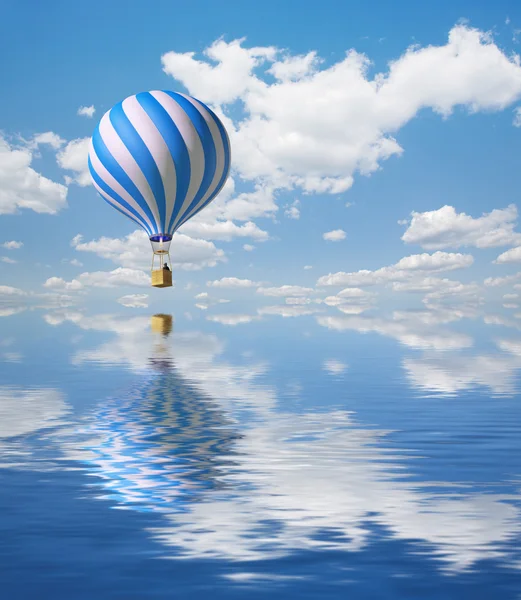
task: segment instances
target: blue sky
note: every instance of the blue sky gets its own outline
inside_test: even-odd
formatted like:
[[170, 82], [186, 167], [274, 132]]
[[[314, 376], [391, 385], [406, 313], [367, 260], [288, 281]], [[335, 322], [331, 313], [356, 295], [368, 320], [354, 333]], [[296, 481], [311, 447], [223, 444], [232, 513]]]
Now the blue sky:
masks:
[[[322, 3], [301, 3], [297, 11], [288, 3], [266, 2], [254, 9], [243, 2], [178, 4], [173, 2], [72, 4], [58, 1], [43, 9], [30, 2], [8, 4], [0, 36], [6, 60], [2, 64], [0, 188], [0, 284], [7, 313], [19, 303], [66, 308], [97, 304], [117, 308], [116, 300], [130, 309], [173, 307], [255, 316], [312, 314], [323, 309], [339, 311], [339, 315], [370, 315], [378, 308], [456, 311], [465, 317], [488, 311], [515, 319], [521, 278], [521, 236], [518, 232], [518, 206], [520, 139], [521, 70], [516, 53], [521, 52], [521, 10], [511, 1], [476, 7], [472, 2], [446, 2], [424, 7], [412, 2]], [[86, 174], [86, 142], [102, 114], [124, 97], [150, 88], [187, 91], [212, 106], [223, 118], [231, 137], [234, 161], [231, 179], [221, 196], [192, 223], [181, 229], [173, 246], [175, 289], [158, 291], [148, 287], [149, 248], [133, 224], [98, 198]]]

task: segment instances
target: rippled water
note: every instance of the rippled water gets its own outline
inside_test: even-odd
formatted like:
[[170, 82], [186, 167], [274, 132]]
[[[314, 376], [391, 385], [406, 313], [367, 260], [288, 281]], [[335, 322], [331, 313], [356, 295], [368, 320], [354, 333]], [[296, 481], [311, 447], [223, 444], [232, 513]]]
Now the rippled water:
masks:
[[231, 316], [197, 321], [146, 314], [135, 316], [33, 311], [4, 318], [0, 354], [0, 580], [3, 598], [305, 598], [521, 598], [521, 397], [521, 334], [515, 325], [496, 316], [466, 329], [437, 322], [423, 312], [378, 317], [305, 315], [289, 320], [273, 314], [261, 322]]

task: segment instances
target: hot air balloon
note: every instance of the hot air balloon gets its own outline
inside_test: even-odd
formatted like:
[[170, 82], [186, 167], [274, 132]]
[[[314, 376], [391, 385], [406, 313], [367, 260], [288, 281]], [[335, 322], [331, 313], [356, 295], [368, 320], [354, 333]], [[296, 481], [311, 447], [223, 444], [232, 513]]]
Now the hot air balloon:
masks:
[[[223, 188], [229, 174], [231, 158], [229, 137], [222, 123], [212, 110], [200, 101], [187, 95], [170, 91], [149, 91], [131, 96], [117, 104], [102, 117], [92, 136], [89, 150], [88, 165], [94, 187], [105, 201], [142, 227], [148, 235], [152, 245], [152, 286], [169, 288], [172, 284], [171, 262], [169, 251], [174, 232], [211, 202]], [[159, 257], [159, 269], [154, 263]]]

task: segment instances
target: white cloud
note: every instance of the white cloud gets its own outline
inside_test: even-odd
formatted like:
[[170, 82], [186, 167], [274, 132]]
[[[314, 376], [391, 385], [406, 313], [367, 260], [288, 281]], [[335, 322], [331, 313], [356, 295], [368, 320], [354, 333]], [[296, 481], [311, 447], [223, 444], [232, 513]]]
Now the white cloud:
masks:
[[148, 307], [148, 294], [131, 294], [120, 297], [117, 302], [126, 307], [135, 308], [144, 308]]
[[67, 283], [63, 278], [53, 276], [55, 277], [48, 278], [43, 285], [47, 288], [51, 289], [72, 291], [76, 291], [84, 288], [81, 282], [75, 279]]
[[190, 220], [179, 229], [179, 232], [194, 238], [200, 238], [210, 240], [216, 240], [229, 241], [235, 238], [248, 237], [258, 241], [264, 241], [269, 238], [269, 234], [259, 228], [253, 222], [249, 221], [241, 225], [237, 225], [230, 220], [224, 221], [215, 221], [212, 223]]
[[36, 134], [32, 139], [32, 140], [28, 142], [27, 146], [32, 149], [37, 147], [40, 145], [48, 145], [55, 150], [56, 150], [63, 146], [67, 142], [58, 135], [50, 131], [39, 134]]
[[496, 209], [477, 218], [471, 216], [464, 213], [457, 213], [454, 207], [446, 205], [437, 210], [422, 213], [414, 212], [408, 227], [401, 239], [407, 243], [417, 244], [428, 250], [435, 250], [471, 246], [479, 248], [486, 248], [510, 245], [521, 243], [521, 234], [513, 231], [517, 223], [518, 214], [517, 207], [512, 204], [504, 209]]
[[227, 299], [221, 299], [215, 298], [211, 296], [206, 292], [201, 292], [194, 297], [196, 301], [195, 306], [201, 310], [206, 310], [210, 307], [216, 305], [231, 302]]
[[375, 301], [376, 297], [376, 294], [357, 288], [346, 288], [334, 296], [329, 296], [325, 298], [323, 302], [329, 306], [335, 307], [346, 314], [359, 314], [370, 308]]
[[110, 288], [123, 286], [136, 287], [150, 287], [150, 275], [142, 271], [134, 269], [120, 267], [110, 272], [101, 271], [95, 272], [89, 272], [81, 274], [77, 278], [83, 286], [90, 287]]
[[2, 247], [10, 250], [14, 249], [18, 249], [22, 247], [23, 247], [23, 242], [15, 241], [7, 241], [2, 244]]
[[27, 294], [28, 293], [23, 290], [10, 286], [0, 285], [0, 298], [3, 297], [7, 297], [26, 296]]
[[[261, 185], [255, 186], [253, 190], [236, 194], [235, 187], [235, 181], [233, 177], [229, 177], [223, 189], [215, 200], [210, 203], [206, 208], [180, 228], [180, 232], [195, 237], [228, 241], [239, 238], [251, 238], [258, 241], [264, 241], [269, 239], [269, 234], [261, 229], [251, 220], [260, 217], [271, 217], [277, 210], [277, 206], [274, 201], [272, 189]], [[241, 225], [237, 225], [234, 221], [245, 222]]]
[[9, 257], [1, 257], [1, 261], [8, 264], [16, 264], [17, 262], [17, 261]]
[[267, 71], [277, 79], [282, 82], [299, 80], [314, 73], [320, 62], [316, 52], [312, 51], [305, 55], [295, 56], [287, 56], [273, 64]]
[[134, 269], [120, 267], [112, 271], [108, 271], [86, 272], [81, 274], [76, 278], [68, 282], [59, 277], [50, 277], [44, 284], [45, 287], [52, 289], [65, 291], [77, 291], [86, 287], [111, 288], [123, 286], [136, 287], [147, 287], [151, 285], [150, 279], [150, 275], [142, 271]]
[[247, 279], [242, 279], [234, 277], [224, 277], [220, 279], [212, 281], [208, 281], [206, 285], [209, 287], [226, 288], [247, 288], [256, 287], [260, 285], [260, 283]]
[[[135, 268], [150, 269], [150, 263], [151, 251], [150, 242], [146, 234], [141, 230], [137, 230], [123, 238], [112, 238], [104, 237], [88, 242], [82, 242], [82, 235], [73, 237], [71, 244], [77, 251], [90, 252], [128, 268]], [[224, 260], [224, 252], [216, 248], [213, 243], [205, 240], [193, 239], [183, 234], [176, 233], [171, 244], [170, 252], [173, 269], [197, 270], [207, 267], [212, 267]]]
[[27, 307], [22, 305], [18, 306], [14, 306], [6, 307], [1, 304], [3, 303], [0, 303], [0, 317], [9, 317], [24, 311], [28, 308]]
[[91, 180], [87, 161], [90, 138], [87, 137], [79, 139], [75, 139], [69, 142], [57, 155], [57, 161], [59, 166], [65, 170], [71, 171], [75, 174], [72, 178], [68, 178], [67, 181], [71, 181], [83, 187], [91, 185]]
[[301, 286], [293, 285], [285, 285], [278, 287], [259, 287], [256, 292], [265, 296], [276, 297], [296, 297], [307, 296], [315, 291], [313, 289]]
[[[227, 197], [222, 191], [217, 198], [195, 218], [206, 219], [217, 218], [228, 220], [248, 221], [255, 218], [264, 217], [272, 217], [278, 209], [274, 199], [274, 190], [272, 186], [256, 184], [253, 191], [243, 192], [235, 196]], [[230, 179], [233, 187], [233, 179]]]
[[70, 244], [72, 247], [76, 247], [76, 245], [83, 241], [83, 235], [81, 234], [76, 234], [72, 239]]
[[521, 263], [521, 246], [517, 246], [506, 251], [498, 256], [494, 262], [494, 263], [498, 264]]
[[324, 303], [330, 306], [334, 306], [336, 308], [341, 312], [348, 315], [358, 315], [368, 310], [372, 306], [368, 303], [360, 303], [344, 302], [339, 299], [335, 296], [325, 298]]
[[14, 148], [0, 134], [0, 214], [14, 214], [20, 209], [29, 209], [39, 213], [55, 214], [67, 205], [67, 191], [66, 187], [47, 178], [37, 172], [30, 166], [33, 158], [33, 151], [27, 147]]
[[432, 254], [423, 253], [402, 258], [396, 264], [373, 271], [363, 270], [349, 273], [339, 272], [320, 277], [317, 282], [317, 286], [345, 286], [354, 287], [375, 285], [413, 279], [415, 277], [419, 277], [428, 272], [444, 272], [467, 267], [473, 264], [473, 257], [467, 254], [449, 253], [438, 251]]
[[408, 256], [401, 259], [396, 263], [395, 268], [399, 270], [422, 271], [448, 271], [456, 269], [468, 267], [473, 264], [474, 260], [472, 256], [458, 253], [447, 253], [438, 251], [431, 254], [426, 253]]
[[392, 282], [392, 290], [398, 292], [426, 293], [435, 291], [441, 288], [454, 287], [460, 285], [460, 282], [443, 278], [445, 279], [434, 277], [421, 277], [421, 278], [400, 282]]
[[89, 106], [80, 106], [77, 111], [77, 115], [82, 116], [84, 116], [88, 118], [92, 118], [96, 110], [93, 104]]
[[345, 239], [346, 237], [346, 232], [341, 229], [336, 229], [338, 230], [334, 230], [324, 233], [323, 236], [322, 236], [324, 240], [331, 241], [340, 241]]
[[495, 287], [507, 285], [521, 279], [521, 272], [512, 275], [501, 277], [494, 278], [490, 277], [484, 280], [484, 284], [488, 287]]
[[304, 270], [309, 270], [313, 268], [313, 266], [309, 265], [305, 265], [304, 268]]
[[514, 127], [521, 127], [521, 107], [516, 107], [514, 110], [514, 116], [513, 123]]
[[335, 306], [340, 303], [345, 302], [358, 302], [362, 300], [370, 299], [374, 298], [375, 294], [358, 288], [346, 288], [334, 296], [330, 296], [323, 301], [330, 306]]
[[[402, 149], [393, 136], [422, 110], [428, 107], [445, 118], [461, 105], [470, 112], [501, 110], [515, 102], [521, 96], [521, 68], [517, 56], [508, 56], [497, 46], [488, 34], [461, 24], [451, 29], [446, 45], [411, 48], [390, 64], [386, 72], [370, 76], [370, 59], [352, 49], [338, 63], [323, 66], [314, 51], [302, 56], [291, 56], [273, 47], [249, 48], [243, 46], [244, 40], [217, 41], [205, 51], [202, 61], [192, 53], [168, 52], [161, 57], [164, 71], [184, 84], [191, 94], [214, 106], [225, 121], [235, 152], [235, 167], [244, 179], [268, 181], [277, 187], [297, 186], [306, 191], [339, 193], [349, 188], [356, 173], [368, 174], [379, 168], [384, 160], [401, 153]], [[245, 117], [235, 124], [227, 117], [228, 104], [241, 101]], [[277, 77], [270, 83], [265, 75]]]
[[300, 202], [299, 200], [295, 200], [292, 204], [287, 206], [284, 212], [285, 216], [291, 219], [298, 220], [300, 217], [300, 212], [299, 208]]
[[354, 300], [358, 301], [361, 298], [373, 298], [374, 294], [366, 291], [359, 288], [345, 288], [337, 294], [337, 297], [347, 300]]
[[244, 250], [248, 252], [250, 252], [254, 250], [255, 248], [255, 246], [248, 244], [244, 244], [243, 247]]
[[273, 47], [244, 49], [241, 45], [242, 40], [236, 40], [230, 43], [220, 40], [204, 51], [205, 57], [219, 64], [215, 66], [195, 60], [193, 52], [181, 53], [172, 51], [165, 54], [161, 57], [163, 69], [166, 73], [183, 82], [188, 89], [198, 98], [209, 100], [213, 103], [226, 103], [231, 102], [246, 92], [252, 85], [251, 72], [267, 59], [274, 59], [277, 50]]

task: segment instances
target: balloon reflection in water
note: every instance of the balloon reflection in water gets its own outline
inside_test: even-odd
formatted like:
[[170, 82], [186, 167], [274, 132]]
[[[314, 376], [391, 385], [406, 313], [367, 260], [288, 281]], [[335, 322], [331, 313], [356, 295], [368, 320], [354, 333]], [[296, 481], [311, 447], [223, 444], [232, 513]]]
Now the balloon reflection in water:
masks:
[[[158, 340], [150, 359], [151, 371], [146, 380], [133, 387], [125, 396], [109, 399], [90, 417], [81, 434], [86, 437], [81, 444], [82, 451], [88, 451], [88, 458], [83, 457], [98, 476], [105, 480], [103, 487], [109, 491], [108, 496], [122, 508], [131, 503], [134, 509], [148, 510], [181, 511], [185, 502], [194, 502], [199, 491], [224, 488], [224, 473], [233, 460], [233, 444], [240, 436], [233, 428], [232, 423], [217, 404], [183, 379], [177, 371], [165, 342], [172, 329], [172, 317], [168, 315], [154, 315], [151, 326], [155, 334], [161, 334], [164, 338]], [[76, 435], [76, 441], [70, 440], [77, 454], [79, 444]]]

